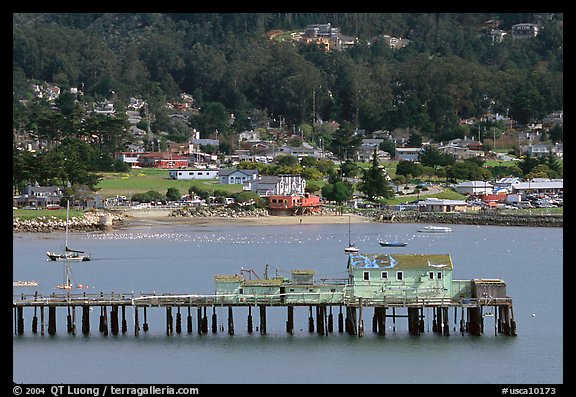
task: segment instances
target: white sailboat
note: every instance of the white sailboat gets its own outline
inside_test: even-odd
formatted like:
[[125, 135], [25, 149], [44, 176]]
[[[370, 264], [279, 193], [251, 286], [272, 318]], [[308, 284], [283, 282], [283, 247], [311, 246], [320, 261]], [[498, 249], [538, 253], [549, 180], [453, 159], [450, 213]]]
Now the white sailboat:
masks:
[[344, 251], [346, 254], [355, 253], [359, 252], [359, 250], [355, 245], [351, 243], [351, 238], [350, 221], [350, 217], [349, 215], [348, 224], [349, 228], [348, 233], [348, 244], [349, 242], [348, 247], [345, 248]]
[[63, 253], [60, 253], [49, 251], [46, 253], [49, 261], [64, 261], [62, 260], [71, 261], [90, 261], [91, 259], [90, 255], [85, 253], [84, 251], [70, 249], [68, 246], [68, 239], [69, 209], [69, 201], [67, 201], [66, 214], [65, 245], [65, 249]]

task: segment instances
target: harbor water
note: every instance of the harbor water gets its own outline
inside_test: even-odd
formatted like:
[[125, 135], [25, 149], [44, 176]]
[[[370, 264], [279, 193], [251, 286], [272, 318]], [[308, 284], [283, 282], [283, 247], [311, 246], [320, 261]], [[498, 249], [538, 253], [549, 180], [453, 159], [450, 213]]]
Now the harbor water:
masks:
[[[315, 269], [315, 278], [347, 278], [345, 248], [350, 240], [364, 253], [450, 253], [454, 268], [453, 279], [465, 280], [480, 278], [503, 279], [513, 303], [513, 312], [517, 327], [517, 337], [496, 334], [493, 317], [484, 317], [484, 332], [481, 336], [461, 335], [450, 310], [450, 336], [440, 336], [431, 331], [432, 313], [424, 311], [426, 328], [421, 336], [409, 336], [406, 318], [388, 319], [384, 337], [371, 332], [371, 309], [366, 309], [363, 338], [336, 332], [325, 335], [308, 332], [308, 307], [295, 308], [294, 336], [285, 332], [286, 307], [267, 307], [267, 335], [246, 332], [247, 308], [234, 308], [235, 336], [226, 333], [227, 308], [217, 307], [218, 332], [201, 335], [185, 332], [169, 336], [165, 334], [166, 312], [161, 308], [148, 308], [149, 331], [134, 337], [131, 307], [126, 307], [128, 330], [125, 334], [103, 336], [98, 330], [99, 309], [92, 310], [90, 335], [66, 333], [66, 309], [57, 309], [57, 335], [32, 334], [31, 327], [34, 308], [24, 308], [25, 335], [13, 335], [13, 381], [27, 384], [161, 384], [271, 384], [276, 383], [381, 384], [563, 384], [563, 228], [451, 225], [451, 233], [419, 233], [423, 225], [372, 223], [312, 225], [304, 223], [285, 226], [224, 226], [139, 223], [114, 231], [70, 234], [69, 248], [87, 250], [92, 256], [92, 261], [71, 263], [74, 284], [83, 286], [70, 293], [130, 293], [213, 294], [215, 274], [237, 274], [249, 269], [261, 277], [288, 276], [293, 269]], [[64, 233], [18, 233], [13, 235], [13, 280], [38, 281], [38, 286], [13, 287], [13, 295], [63, 293], [54, 287], [63, 282], [63, 262], [47, 262], [46, 251], [64, 250]], [[381, 247], [379, 240], [406, 241], [406, 247]], [[254, 327], [258, 326], [258, 311], [256, 307], [252, 312]]]

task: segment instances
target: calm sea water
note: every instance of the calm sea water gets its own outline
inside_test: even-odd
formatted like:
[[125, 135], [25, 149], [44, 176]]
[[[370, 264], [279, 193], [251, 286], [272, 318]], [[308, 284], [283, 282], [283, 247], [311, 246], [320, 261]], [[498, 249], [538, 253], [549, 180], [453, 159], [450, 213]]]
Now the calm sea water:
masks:
[[[446, 337], [433, 334], [427, 320], [425, 334], [410, 337], [405, 318], [396, 319], [396, 332], [389, 318], [385, 337], [371, 333], [371, 311], [365, 313], [365, 335], [361, 338], [335, 332], [327, 336], [309, 333], [307, 327], [308, 310], [304, 307], [295, 309], [295, 335], [285, 334], [286, 308], [267, 308], [267, 335], [249, 334], [246, 329], [247, 308], [234, 308], [235, 336], [222, 332], [197, 335], [194, 317], [194, 334], [188, 335], [185, 330], [185, 310], [183, 314], [183, 334], [165, 335], [165, 311], [161, 308], [148, 309], [149, 332], [133, 336], [132, 309], [127, 308], [128, 330], [126, 334], [102, 336], [98, 331], [99, 309], [91, 313], [91, 332], [89, 336], [67, 334], [64, 308], [58, 311], [56, 336], [31, 333], [33, 309], [24, 309], [25, 335], [13, 337], [13, 380], [18, 383], [113, 384], [183, 383], [187, 384], [266, 383], [360, 383], [563, 384], [563, 229], [454, 225], [450, 234], [428, 234], [416, 232], [421, 225], [368, 223], [351, 225], [351, 239], [364, 253], [448, 253], [452, 257], [455, 279], [500, 278], [506, 280], [508, 295], [512, 297], [518, 337], [495, 336], [493, 318], [485, 318], [485, 333], [481, 337], [463, 336], [457, 331]], [[213, 274], [238, 274], [241, 268], [252, 269], [262, 277], [267, 264], [269, 277], [277, 273], [288, 277], [290, 269], [316, 269], [316, 278], [346, 277], [346, 258], [342, 249], [348, 245], [348, 225], [307, 225], [291, 226], [232, 226], [148, 225], [144, 223], [105, 233], [74, 234], [70, 239], [70, 248], [84, 249], [92, 254], [94, 261], [71, 264], [75, 281], [84, 285], [85, 292], [186, 293], [210, 294], [214, 292]], [[63, 249], [63, 233], [45, 234], [14, 234], [13, 239], [13, 280], [38, 280], [39, 287], [13, 288], [14, 294], [59, 292], [54, 286], [62, 281], [63, 264], [46, 261], [45, 251]], [[402, 248], [382, 248], [377, 242], [382, 239], [407, 241], [408, 245]], [[217, 307], [218, 324], [226, 329], [227, 311]], [[254, 326], [259, 324], [258, 310], [252, 310]]]

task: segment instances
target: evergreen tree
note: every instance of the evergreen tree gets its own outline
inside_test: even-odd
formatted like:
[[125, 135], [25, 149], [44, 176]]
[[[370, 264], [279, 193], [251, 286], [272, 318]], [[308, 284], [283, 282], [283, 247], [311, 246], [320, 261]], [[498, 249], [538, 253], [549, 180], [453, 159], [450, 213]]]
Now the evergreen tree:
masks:
[[392, 187], [388, 182], [386, 172], [380, 167], [377, 156], [376, 149], [375, 147], [373, 154], [371, 165], [366, 171], [364, 169], [362, 181], [359, 186], [359, 190], [365, 194], [369, 200], [373, 201], [377, 197], [381, 197], [389, 199], [394, 197], [394, 191]]

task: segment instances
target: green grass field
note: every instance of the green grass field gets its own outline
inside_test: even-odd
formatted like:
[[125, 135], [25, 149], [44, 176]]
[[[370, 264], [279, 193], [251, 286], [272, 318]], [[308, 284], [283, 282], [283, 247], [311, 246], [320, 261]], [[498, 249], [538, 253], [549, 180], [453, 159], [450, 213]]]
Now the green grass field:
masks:
[[221, 190], [228, 191], [232, 193], [242, 191], [241, 185], [223, 185], [219, 184], [217, 179], [204, 181], [200, 180], [174, 180], [169, 177], [168, 170], [152, 169], [133, 169], [126, 173], [107, 173], [103, 174], [103, 180], [96, 185], [99, 194], [104, 198], [120, 196], [125, 196], [129, 197], [137, 193], [143, 193], [152, 190], [157, 191], [162, 194], [166, 194], [168, 188], [177, 188], [181, 194], [186, 194], [191, 186], [196, 186], [206, 190]]

